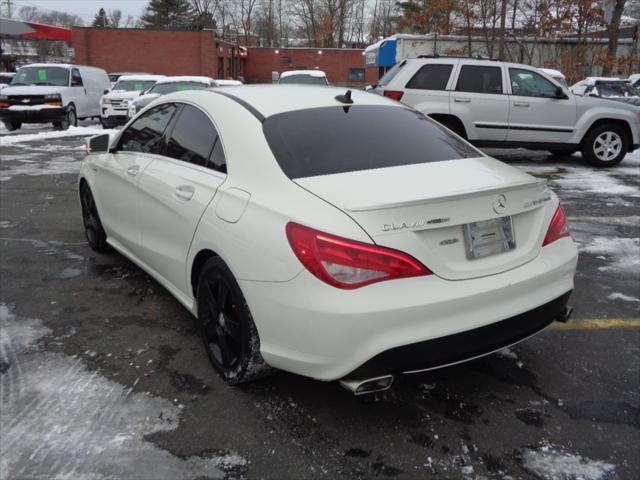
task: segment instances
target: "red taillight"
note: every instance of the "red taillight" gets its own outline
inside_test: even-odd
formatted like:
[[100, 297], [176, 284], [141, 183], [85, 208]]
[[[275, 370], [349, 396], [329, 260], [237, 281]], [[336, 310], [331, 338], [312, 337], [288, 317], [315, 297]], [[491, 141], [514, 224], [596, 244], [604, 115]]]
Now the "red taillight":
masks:
[[563, 209], [561, 205], [559, 205], [553, 217], [544, 240], [543, 243], [543, 247], [561, 238], [570, 236], [570, 232], [566, 221], [566, 217]]
[[395, 91], [385, 90], [383, 93], [384, 96], [392, 99], [398, 101], [400, 101], [402, 97], [404, 92], [400, 91]]
[[287, 238], [294, 252], [305, 268], [322, 281], [341, 289], [354, 289], [373, 283], [387, 280], [420, 276], [433, 274], [428, 269], [415, 259], [404, 253], [370, 244], [363, 243], [332, 235], [291, 222], [286, 225]]

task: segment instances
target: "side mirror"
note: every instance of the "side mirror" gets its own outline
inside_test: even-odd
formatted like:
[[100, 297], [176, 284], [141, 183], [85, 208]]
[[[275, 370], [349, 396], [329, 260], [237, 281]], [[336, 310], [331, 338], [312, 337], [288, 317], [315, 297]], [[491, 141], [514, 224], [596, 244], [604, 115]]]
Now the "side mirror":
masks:
[[105, 95], [109, 93], [110, 91], [109, 89], [105, 89], [104, 91], [103, 89], [103, 94], [105, 94]]
[[109, 152], [110, 136], [107, 133], [94, 136], [86, 140], [86, 150], [88, 154], [95, 153], [105, 153]]

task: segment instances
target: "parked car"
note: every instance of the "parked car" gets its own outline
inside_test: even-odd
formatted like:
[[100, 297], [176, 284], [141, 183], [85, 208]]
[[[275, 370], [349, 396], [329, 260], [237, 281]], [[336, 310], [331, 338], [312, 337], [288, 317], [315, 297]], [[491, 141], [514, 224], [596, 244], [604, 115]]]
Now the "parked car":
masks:
[[128, 119], [128, 114], [130, 103], [136, 98], [148, 90], [159, 80], [166, 77], [159, 75], [148, 75], [124, 75], [119, 78], [112, 90], [104, 95], [101, 100], [101, 123], [104, 128], [112, 128], [119, 125], [123, 125]]
[[15, 75], [15, 72], [0, 72], [0, 90], [1, 90], [8, 86], [8, 85], [12, 79]]
[[129, 105], [128, 116], [132, 117], [157, 98], [165, 94], [188, 90], [195, 90], [214, 87], [218, 86], [218, 82], [210, 77], [200, 76], [169, 76], [159, 80], [148, 90], [138, 97], [133, 99]]
[[277, 368], [322, 380], [338, 380], [356, 394], [389, 388], [395, 374], [436, 368], [484, 355], [531, 336], [555, 320], [566, 321], [578, 254], [556, 195], [541, 180], [487, 156], [430, 118], [389, 99], [361, 92], [326, 87], [256, 86], [246, 88], [193, 90], [164, 95], [146, 108], [113, 138], [105, 134], [88, 141], [88, 155], [81, 166], [78, 184], [87, 241], [97, 252], [113, 247], [136, 263], [163, 285], [197, 318], [198, 330], [213, 366], [230, 385], [258, 378]]
[[8, 130], [12, 131], [20, 128], [23, 123], [53, 123], [56, 128], [65, 129], [72, 125], [77, 125], [77, 119], [100, 116], [100, 98], [109, 87], [109, 80], [105, 71], [98, 68], [79, 65], [55, 64], [32, 64], [20, 68], [7, 87], [0, 92], [0, 118]]
[[640, 88], [640, 74], [634, 74], [630, 75], [628, 81], [636, 88]]
[[239, 80], [227, 79], [217, 79], [215, 80], [216, 86], [222, 87], [225, 86], [241, 86], [245, 84], [241, 81]]
[[553, 79], [565, 88], [569, 88], [568, 84], [567, 84], [565, 75], [561, 72], [557, 70], [548, 68], [538, 68], [542, 72]]
[[318, 70], [293, 70], [280, 73], [278, 84], [291, 84], [314, 85], [322, 85], [326, 86], [329, 85], [325, 72]]
[[627, 153], [639, 148], [640, 136], [637, 107], [612, 102], [597, 98], [575, 96], [558, 82], [536, 68], [525, 65], [473, 58], [435, 57], [402, 60], [386, 73], [371, 92], [386, 96], [411, 106], [437, 120], [475, 145], [483, 147], [520, 147], [550, 151], [556, 154], [570, 154], [579, 150], [590, 164], [602, 167], [617, 165]]
[[116, 83], [121, 76], [130, 75], [148, 75], [148, 73], [144, 72], [114, 72], [109, 74], [108, 73], [112, 88]]
[[626, 103], [631, 105], [640, 106], [640, 90], [633, 86], [628, 79], [593, 77], [589, 77], [571, 86], [571, 90], [575, 95], [604, 98], [605, 99]]

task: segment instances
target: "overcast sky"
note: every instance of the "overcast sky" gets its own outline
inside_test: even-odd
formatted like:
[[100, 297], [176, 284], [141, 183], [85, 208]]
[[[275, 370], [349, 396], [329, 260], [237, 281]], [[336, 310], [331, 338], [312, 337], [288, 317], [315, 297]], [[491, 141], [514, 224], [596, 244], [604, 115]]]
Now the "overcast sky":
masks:
[[[107, 10], [121, 9], [124, 19], [128, 14], [138, 18], [148, 3], [148, 0], [11, 0], [13, 7], [14, 17], [21, 6], [34, 6], [42, 9], [62, 11], [80, 16], [84, 20], [86, 24], [93, 20], [94, 16], [101, 7]], [[3, 5], [2, 12], [6, 14], [6, 0], [0, 0]]]

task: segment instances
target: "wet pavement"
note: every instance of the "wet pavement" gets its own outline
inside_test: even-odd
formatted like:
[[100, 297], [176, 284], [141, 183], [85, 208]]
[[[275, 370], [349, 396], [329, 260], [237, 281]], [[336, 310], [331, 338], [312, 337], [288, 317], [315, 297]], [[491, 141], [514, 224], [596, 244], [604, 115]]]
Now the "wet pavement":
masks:
[[[0, 478], [51, 478], [204, 479], [208, 478], [327, 479], [391, 478], [404, 479], [640, 479], [638, 448], [640, 441], [640, 154], [628, 158], [617, 168], [604, 171], [585, 166], [579, 155], [555, 159], [542, 152], [491, 150], [491, 155], [548, 180], [565, 205], [573, 235], [581, 251], [572, 304], [576, 309], [572, 322], [552, 328], [509, 350], [463, 365], [400, 379], [390, 392], [358, 399], [335, 383], [323, 383], [282, 372], [253, 384], [232, 388], [225, 385], [210, 368], [188, 312], [149, 276], [117, 253], [95, 254], [84, 242], [75, 178], [83, 155], [84, 137], [71, 137], [0, 140]], [[49, 129], [36, 128], [19, 134], [35, 134]]]

